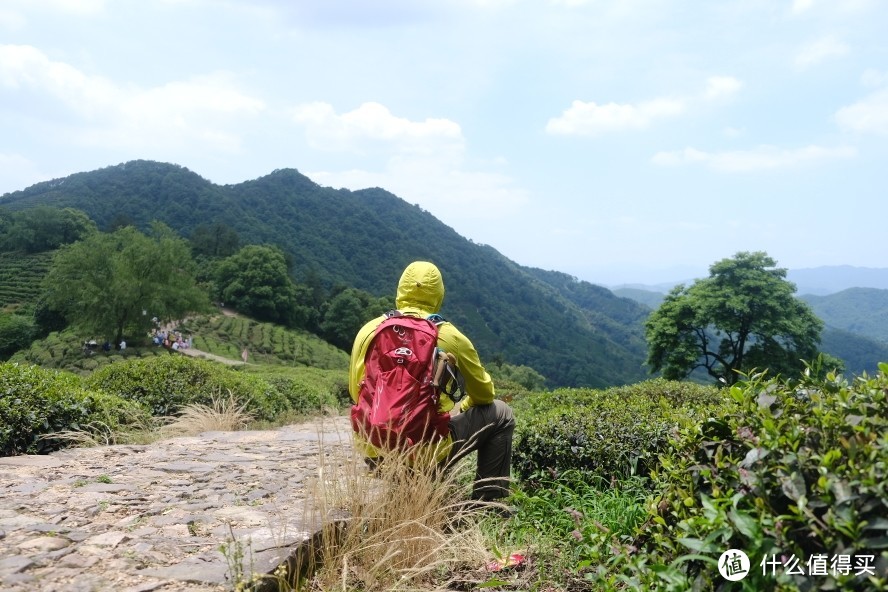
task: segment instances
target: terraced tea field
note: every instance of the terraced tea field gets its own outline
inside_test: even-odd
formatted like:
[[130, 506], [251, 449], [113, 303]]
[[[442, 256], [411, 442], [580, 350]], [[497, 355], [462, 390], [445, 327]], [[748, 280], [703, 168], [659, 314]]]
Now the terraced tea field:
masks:
[[6, 310], [35, 303], [41, 292], [41, 283], [49, 268], [53, 252], [47, 252], [29, 255], [18, 253], [5, 252], [0, 254], [0, 310]]

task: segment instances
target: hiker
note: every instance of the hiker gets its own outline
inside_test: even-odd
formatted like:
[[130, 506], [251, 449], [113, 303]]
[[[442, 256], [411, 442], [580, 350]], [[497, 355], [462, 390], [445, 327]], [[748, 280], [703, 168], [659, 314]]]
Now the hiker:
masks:
[[[439, 464], [451, 462], [477, 449], [476, 479], [471, 498], [486, 501], [495, 500], [508, 495], [514, 422], [511, 408], [505, 402], [494, 399], [494, 385], [471, 341], [452, 324], [438, 315], [445, 292], [441, 273], [434, 264], [422, 261], [412, 262], [404, 271], [397, 286], [396, 309], [391, 314], [431, 320], [437, 328], [437, 348], [450, 357], [464, 382], [466, 395], [457, 407], [446, 392], [441, 392], [436, 416], [429, 422], [441, 425], [439, 440], [426, 443], [434, 447]], [[368, 442], [360, 425], [360, 408], [369, 404], [360, 400], [370, 346], [378, 327], [386, 320], [387, 314], [366, 323], [356, 336], [351, 354], [348, 389], [355, 404], [352, 414], [357, 446], [363, 450], [371, 465], [385, 452]], [[367, 388], [364, 397], [373, 397]]]

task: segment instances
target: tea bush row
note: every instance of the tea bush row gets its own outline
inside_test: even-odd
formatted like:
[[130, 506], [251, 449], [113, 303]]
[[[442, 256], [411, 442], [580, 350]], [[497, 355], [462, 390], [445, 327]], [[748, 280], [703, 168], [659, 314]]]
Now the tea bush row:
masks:
[[[635, 543], [638, 551], [622, 575], [610, 581], [622, 587], [665, 590], [726, 589], [715, 564], [727, 549], [742, 549], [750, 559], [750, 570], [742, 585], [748, 590], [888, 590], [888, 364], [880, 364], [880, 373], [874, 377], [862, 376], [849, 382], [840, 376], [786, 381], [755, 376], [726, 392], [735, 405], [705, 422], [684, 426], [659, 458], [659, 466], [650, 474], [660, 495], [650, 503], [648, 524]], [[809, 573], [811, 562], [822, 565], [817, 574]], [[796, 571], [784, 567], [794, 558], [797, 562]], [[770, 560], [782, 563], [771, 568], [761, 562]]]
[[726, 400], [724, 393], [714, 387], [656, 379], [631, 385], [603, 390], [581, 389], [562, 389], [519, 397], [512, 402], [517, 420], [514, 442], [513, 467], [519, 478], [528, 482], [543, 477], [552, 477], [574, 469], [611, 480], [631, 474], [645, 475], [676, 429], [704, 418]]
[[38, 453], [49, 452], [63, 446], [64, 442], [40, 439], [57, 432], [84, 430], [100, 425], [104, 433], [113, 432], [129, 423], [145, 424], [144, 418], [175, 415], [183, 406], [190, 404], [212, 405], [213, 397], [232, 395], [246, 405], [246, 409], [257, 419], [272, 422], [284, 412], [309, 415], [331, 408], [340, 408], [347, 399], [346, 382], [347, 376], [344, 371], [294, 368], [260, 374], [239, 371], [208, 361], [181, 356], [164, 355], [120, 361], [101, 368], [86, 378], [72, 373], [13, 363], [0, 365], [0, 454], [5, 455], [27, 452]]
[[96, 371], [84, 381], [89, 386], [146, 406], [154, 416], [170, 415], [183, 406], [189, 404], [212, 405], [213, 398], [230, 393], [237, 399], [247, 405], [246, 409], [255, 414], [257, 418], [270, 420], [289, 406], [285, 397], [264, 380], [229, 369], [216, 363], [179, 355], [168, 355], [129, 361], [106, 366]]
[[139, 406], [115, 396], [85, 388], [80, 377], [70, 373], [11, 363], [2, 363], [0, 367], [0, 456], [22, 453], [47, 453], [65, 446], [67, 442], [46, 437], [61, 432], [83, 430], [100, 425], [105, 430], [114, 430], [140, 414]]

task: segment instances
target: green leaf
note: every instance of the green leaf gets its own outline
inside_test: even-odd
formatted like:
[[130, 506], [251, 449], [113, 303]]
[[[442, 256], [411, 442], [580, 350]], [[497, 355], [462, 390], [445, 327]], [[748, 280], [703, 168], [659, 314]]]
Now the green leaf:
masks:
[[690, 537], [684, 537], [676, 539], [678, 542], [692, 551], [696, 551], [702, 553], [714, 552], [717, 548], [713, 543], [696, 538]]
[[733, 507], [728, 513], [729, 517], [739, 532], [740, 532], [748, 538], [758, 540], [761, 536], [761, 529], [756, 519], [748, 514], [738, 511]]
[[477, 588], [488, 588], [501, 586], [505, 586], [511, 583], [508, 581], [497, 578], [493, 578], [482, 583], [476, 585]]
[[888, 549], [888, 536], [883, 536], [879, 537], [875, 537], [863, 539], [860, 543], [861, 547], [867, 549]]
[[873, 530], [882, 529], [888, 531], [888, 518], [879, 517], [872, 520], [869, 520], [865, 527], [864, 525], [864, 530]]
[[784, 494], [790, 499], [796, 502], [806, 494], [806, 487], [803, 477], [797, 472], [793, 472], [788, 476], [780, 474], [779, 479], [781, 483], [781, 488]]
[[756, 462], [766, 457], [770, 451], [761, 447], [750, 449], [739, 466], [743, 468], [749, 468]]
[[757, 397], [756, 401], [760, 408], [770, 408], [776, 400], [777, 398], [776, 396], [772, 395], [763, 392]]

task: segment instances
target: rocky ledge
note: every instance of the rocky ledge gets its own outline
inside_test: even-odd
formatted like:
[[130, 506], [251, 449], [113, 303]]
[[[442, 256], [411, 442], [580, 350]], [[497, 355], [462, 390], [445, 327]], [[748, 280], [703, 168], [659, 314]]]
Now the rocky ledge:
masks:
[[268, 573], [283, 561], [293, 549], [315, 532], [318, 524], [311, 511], [311, 490], [323, 454], [325, 463], [347, 462], [351, 441], [347, 418], [337, 417], [265, 431], [207, 432], [195, 437], [172, 438], [147, 445], [123, 445], [70, 449], [43, 456], [0, 457], [0, 589], [5, 591], [138, 592], [181, 590], [199, 592], [230, 590], [239, 573]]

